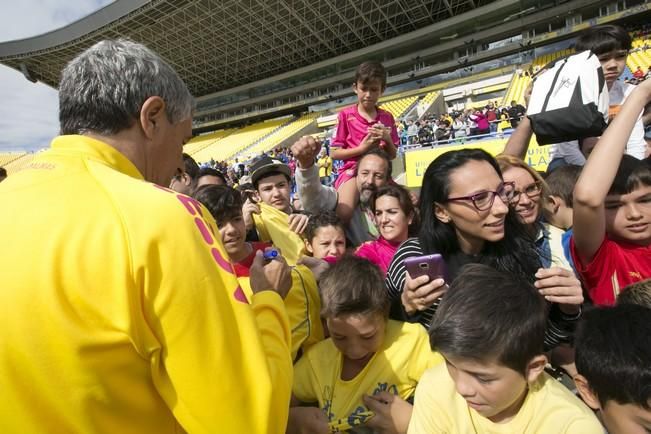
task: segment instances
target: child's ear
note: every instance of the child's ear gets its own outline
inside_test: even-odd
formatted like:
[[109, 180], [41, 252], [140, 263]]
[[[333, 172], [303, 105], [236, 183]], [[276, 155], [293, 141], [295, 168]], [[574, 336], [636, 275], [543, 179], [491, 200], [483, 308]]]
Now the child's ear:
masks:
[[310, 254], [314, 254], [313, 249], [310, 242], [306, 239], [305, 238], [304, 242], [306, 249]]
[[528, 383], [532, 383], [536, 381], [540, 375], [544, 372], [544, 369], [547, 363], [547, 359], [546, 356], [541, 354], [534, 357], [530, 360], [527, 366], [526, 373], [526, 380]]
[[591, 389], [587, 380], [583, 375], [577, 374], [573, 379], [579, 393], [584, 402], [590, 407], [594, 410], [600, 410], [601, 406], [597, 396]]
[[552, 212], [552, 214], [556, 214], [558, 211], [561, 205], [562, 199], [558, 197], [551, 195], [547, 197], [547, 206], [548, 210]]
[[451, 222], [451, 218], [447, 210], [440, 204], [436, 202], [434, 204], [434, 214], [437, 219], [443, 223], [449, 223]]

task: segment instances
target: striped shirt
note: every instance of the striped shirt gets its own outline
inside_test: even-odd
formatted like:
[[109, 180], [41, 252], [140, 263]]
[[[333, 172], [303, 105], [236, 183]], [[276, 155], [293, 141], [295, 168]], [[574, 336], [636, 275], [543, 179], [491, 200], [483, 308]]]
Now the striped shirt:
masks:
[[[401, 305], [401, 297], [406, 278], [406, 268], [404, 264], [406, 258], [430, 254], [438, 252], [423, 252], [418, 238], [410, 238], [401, 244], [394, 256], [388, 268], [385, 281], [389, 295], [394, 305]], [[545, 337], [545, 349], [550, 349], [561, 343], [571, 343], [575, 327], [581, 315], [569, 316], [562, 313], [557, 304], [553, 303], [549, 310], [548, 322]], [[449, 278], [448, 285], [452, 282], [464, 265], [472, 263], [481, 263], [493, 266], [485, 256], [477, 255], [468, 255], [460, 251], [446, 257], [446, 262]], [[418, 322], [428, 329], [440, 302], [440, 297], [428, 309], [408, 318], [409, 321]]]

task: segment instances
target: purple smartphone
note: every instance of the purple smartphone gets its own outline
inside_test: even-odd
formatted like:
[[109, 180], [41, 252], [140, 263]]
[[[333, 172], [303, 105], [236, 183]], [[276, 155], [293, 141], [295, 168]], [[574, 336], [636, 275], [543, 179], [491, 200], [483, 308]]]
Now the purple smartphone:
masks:
[[440, 278], [447, 280], [447, 268], [441, 254], [432, 254], [430, 255], [418, 256], [405, 259], [404, 264], [411, 278], [414, 279], [423, 275], [427, 275], [432, 280]]

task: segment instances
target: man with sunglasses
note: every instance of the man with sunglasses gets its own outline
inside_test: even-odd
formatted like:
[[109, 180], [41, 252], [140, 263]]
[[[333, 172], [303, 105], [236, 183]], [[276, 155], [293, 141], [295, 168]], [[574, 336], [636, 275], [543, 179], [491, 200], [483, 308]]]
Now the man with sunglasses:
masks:
[[184, 170], [178, 169], [176, 174], [173, 177], [170, 183], [170, 189], [182, 194], [191, 195], [196, 187], [197, 179], [200, 169], [197, 163], [192, 157], [185, 153], [183, 153], [183, 158]]

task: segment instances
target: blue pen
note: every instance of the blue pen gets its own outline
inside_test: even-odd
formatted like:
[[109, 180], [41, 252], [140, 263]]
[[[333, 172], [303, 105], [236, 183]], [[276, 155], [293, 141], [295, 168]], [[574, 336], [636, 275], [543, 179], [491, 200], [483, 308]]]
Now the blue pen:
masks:
[[278, 257], [278, 251], [274, 249], [270, 250], [263, 253], [263, 257], [268, 260], [272, 260]]

